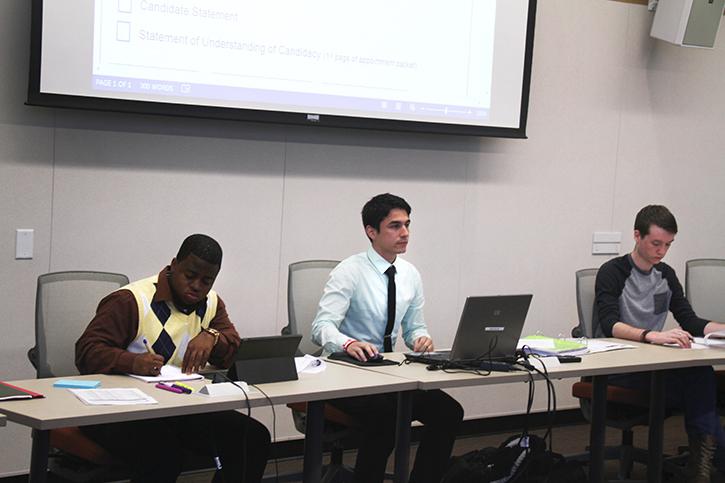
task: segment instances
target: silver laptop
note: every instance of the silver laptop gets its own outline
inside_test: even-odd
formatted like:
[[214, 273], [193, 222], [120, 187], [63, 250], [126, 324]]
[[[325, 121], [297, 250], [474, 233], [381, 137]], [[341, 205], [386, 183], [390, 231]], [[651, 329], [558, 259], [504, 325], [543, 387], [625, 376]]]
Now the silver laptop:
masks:
[[466, 299], [451, 351], [439, 351], [422, 353], [412, 352], [404, 354], [407, 360], [431, 364], [443, 362], [486, 361], [514, 361], [517, 344], [522, 332], [526, 316], [532, 299], [532, 294], [524, 295], [473, 296]]

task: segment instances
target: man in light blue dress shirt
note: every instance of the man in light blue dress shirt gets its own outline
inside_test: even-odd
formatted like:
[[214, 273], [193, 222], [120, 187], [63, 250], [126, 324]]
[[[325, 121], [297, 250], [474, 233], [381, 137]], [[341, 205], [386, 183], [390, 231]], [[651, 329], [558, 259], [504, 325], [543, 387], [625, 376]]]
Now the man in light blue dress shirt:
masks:
[[[362, 213], [363, 226], [372, 246], [366, 251], [343, 260], [332, 272], [323, 293], [312, 329], [312, 340], [323, 347], [326, 353], [343, 351], [362, 362], [384, 350], [386, 329], [389, 324], [388, 307], [389, 273], [394, 272], [394, 315], [390, 334], [392, 347], [400, 333], [406, 345], [415, 351], [432, 351], [434, 347], [424, 321], [423, 313], [424, 297], [420, 274], [414, 266], [397, 256], [406, 252], [408, 243], [411, 208], [405, 200], [392, 194], [382, 194], [374, 197], [364, 205]], [[458, 427], [463, 417], [463, 409], [457, 401], [443, 391], [415, 391], [413, 398], [413, 419], [420, 421], [424, 428], [410, 479], [412, 483], [439, 482], [446, 468]], [[338, 399], [329, 402], [362, 422], [362, 438], [357, 457], [354, 481], [362, 483], [382, 482], [387, 460], [394, 446], [397, 399], [393, 393], [353, 398]]]

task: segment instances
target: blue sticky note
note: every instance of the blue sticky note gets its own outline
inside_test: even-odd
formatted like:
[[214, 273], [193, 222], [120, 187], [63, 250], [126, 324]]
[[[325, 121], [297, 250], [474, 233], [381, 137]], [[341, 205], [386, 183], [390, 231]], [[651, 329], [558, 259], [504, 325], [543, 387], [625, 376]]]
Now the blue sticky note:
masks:
[[62, 379], [57, 381], [52, 386], [62, 388], [87, 389], [91, 389], [96, 388], [100, 386], [101, 382], [97, 380], [84, 380], [66, 379]]

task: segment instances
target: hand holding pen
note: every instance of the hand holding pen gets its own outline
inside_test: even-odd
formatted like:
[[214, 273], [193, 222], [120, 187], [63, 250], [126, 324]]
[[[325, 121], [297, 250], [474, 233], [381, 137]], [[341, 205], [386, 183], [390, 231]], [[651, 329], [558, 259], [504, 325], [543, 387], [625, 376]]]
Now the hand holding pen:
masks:
[[164, 360], [162, 356], [155, 354], [153, 350], [150, 346], [146, 338], [144, 336], [143, 342], [148, 352], [137, 355], [133, 361], [132, 372], [135, 374], [147, 376], [156, 376], [160, 374], [161, 368], [164, 364]]

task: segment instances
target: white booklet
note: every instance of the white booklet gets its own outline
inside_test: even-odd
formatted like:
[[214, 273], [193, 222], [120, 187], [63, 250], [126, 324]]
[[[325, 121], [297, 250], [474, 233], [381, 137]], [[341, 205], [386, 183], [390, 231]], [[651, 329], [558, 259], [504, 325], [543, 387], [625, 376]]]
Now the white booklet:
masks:
[[186, 374], [182, 372], [180, 366], [164, 365], [161, 369], [159, 376], [144, 376], [132, 374], [128, 374], [129, 376], [148, 382], [160, 382], [183, 381], [203, 379], [203, 375], [196, 373]]
[[725, 331], [716, 331], [708, 334], [703, 337], [694, 337], [694, 342], [698, 344], [706, 345], [712, 347], [725, 348]]

